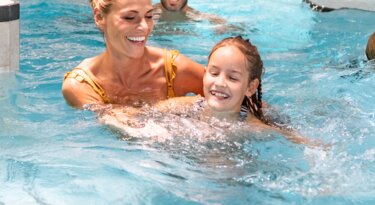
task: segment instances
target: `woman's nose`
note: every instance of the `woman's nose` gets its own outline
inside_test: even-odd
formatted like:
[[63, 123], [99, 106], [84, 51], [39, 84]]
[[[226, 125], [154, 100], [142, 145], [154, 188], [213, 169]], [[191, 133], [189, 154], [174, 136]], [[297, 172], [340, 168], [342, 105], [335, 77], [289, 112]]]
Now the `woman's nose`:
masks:
[[139, 23], [139, 27], [143, 28], [141, 29], [146, 29], [146, 31], [149, 27], [149, 25], [146, 18], [142, 18], [140, 22]]

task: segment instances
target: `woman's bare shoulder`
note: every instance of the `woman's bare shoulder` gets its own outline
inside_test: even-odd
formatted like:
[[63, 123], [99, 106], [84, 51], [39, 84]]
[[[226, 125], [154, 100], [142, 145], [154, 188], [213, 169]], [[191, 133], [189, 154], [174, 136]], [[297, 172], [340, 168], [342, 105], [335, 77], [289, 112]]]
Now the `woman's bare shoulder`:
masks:
[[164, 50], [165, 49], [156, 47], [148, 46], [146, 48], [146, 52], [147, 60], [151, 62], [152, 63], [157, 63], [159, 64], [164, 62]]
[[73, 78], [69, 78], [65, 79], [62, 85], [62, 92], [63, 96], [68, 104], [72, 106], [72, 107], [81, 108], [84, 106], [82, 105], [88, 104], [97, 103], [102, 101], [99, 95], [95, 93], [89, 85], [85, 83], [83, 83]]
[[162, 57], [164, 56], [164, 48], [155, 47], [153, 46], [147, 46], [146, 49], [146, 51], [150, 56], [155, 57], [155, 56]]
[[[64, 97], [68, 104], [74, 107], [78, 108], [82, 108], [86, 104], [96, 103], [101, 101], [101, 97], [87, 84], [82, 76], [76, 75], [71, 71], [65, 75], [62, 85], [62, 93]], [[95, 57], [85, 59], [80, 63], [72, 70], [77, 69], [83, 70], [86, 73], [91, 73], [90, 69], [93, 65]]]
[[78, 64], [75, 68], [79, 68], [86, 71], [91, 71], [94, 66], [95, 68], [95, 66], [97, 63], [99, 59], [99, 56], [93, 56], [95, 57], [86, 58]]

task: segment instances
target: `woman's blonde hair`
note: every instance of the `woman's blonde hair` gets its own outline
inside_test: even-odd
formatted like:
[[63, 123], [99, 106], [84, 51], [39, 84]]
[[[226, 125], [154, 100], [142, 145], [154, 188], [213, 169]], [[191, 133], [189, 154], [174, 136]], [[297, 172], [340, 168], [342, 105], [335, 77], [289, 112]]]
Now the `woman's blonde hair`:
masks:
[[114, 1], [115, 0], [90, 0], [91, 8], [92, 6], [93, 11], [96, 10], [100, 11], [102, 15], [103, 14], [107, 14], [109, 12], [110, 8], [112, 5]]

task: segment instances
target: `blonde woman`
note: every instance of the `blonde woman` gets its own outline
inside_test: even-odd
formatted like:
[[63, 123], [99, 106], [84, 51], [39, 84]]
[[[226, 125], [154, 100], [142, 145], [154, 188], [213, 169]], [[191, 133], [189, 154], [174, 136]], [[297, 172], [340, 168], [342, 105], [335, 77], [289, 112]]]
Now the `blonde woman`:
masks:
[[153, 18], [153, 8], [151, 0], [90, 0], [93, 11], [94, 19], [96, 25], [104, 35], [106, 47], [104, 51], [100, 54], [91, 58], [85, 59], [70, 72], [65, 75], [62, 90], [63, 95], [68, 104], [77, 108], [81, 108], [86, 104], [103, 104], [107, 103], [116, 104], [136, 104], [146, 102], [152, 102], [177, 96], [183, 96], [191, 92], [198, 94], [203, 94], [203, 81], [204, 67], [199, 64], [180, 54], [178, 51], [146, 46], [146, 43], [152, 31], [154, 25]]

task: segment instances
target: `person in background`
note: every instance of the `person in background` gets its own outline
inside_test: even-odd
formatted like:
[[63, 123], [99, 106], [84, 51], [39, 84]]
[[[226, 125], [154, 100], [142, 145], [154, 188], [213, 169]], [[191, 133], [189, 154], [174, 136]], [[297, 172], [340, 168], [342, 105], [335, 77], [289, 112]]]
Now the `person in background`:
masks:
[[369, 37], [366, 49], [366, 55], [368, 60], [372, 60], [375, 59], [375, 32]]
[[169, 21], [174, 21], [190, 19], [191, 20], [198, 21], [206, 19], [213, 23], [218, 24], [225, 24], [226, 22], [225, 20], [217, 16], [210, 14], [206, 14], [198, 11], [194, 9], [188, 5], [188, 0], [161, 0], [160, 3], [155, 4], [154, 7], [155, 8], [154, 15], [155, 13], [154, 19], [156, 20]]
[[93, 12], [95, 24], [103, 34], [106, 46], [104, 51], [98, 55], [84, 60], [75, 68], [70, 72], [65, 75], [62, 87], [62, 94], [69, 105], [78, 108], [83, 108], [85, 104], [104, 104], [108, 103], [115, 104], [137, 105], [147, 102], [152, 102], [177, 96], [183, 96], [189, 93], [203, 94], [203, 87], [202, 82], [204, 71], [204, 67], [182, 55], [177, 51], [148, 46], [145, 46], [154, 26], [153, 15], [154, 10], [151, 0], [90, 0]]
[[167, 22], [176, 21], [190, 20], [195, 21], [199, 21], [208, 20], [211, 24], [215, 25], [216, 33], [220, 34], [229, 31], [237, 31], [241, 32], [244, 30], [236, 25], [228, 24], [226, 20], [218, 16], [211, 14], [205, 13], [199, 12], [201, 11], [196, 10], [188, 5], [188, 0], [161, 0], [160, 2], [154, 5], [155, 10], [154, 13], [154, 19], [156, 22], [161, 21]]

